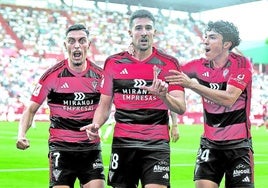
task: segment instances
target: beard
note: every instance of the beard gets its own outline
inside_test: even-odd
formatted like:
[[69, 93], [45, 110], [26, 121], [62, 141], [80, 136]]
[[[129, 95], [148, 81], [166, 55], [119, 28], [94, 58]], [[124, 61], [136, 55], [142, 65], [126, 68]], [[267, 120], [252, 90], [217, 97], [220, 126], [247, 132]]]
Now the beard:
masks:
[[72, 63], [74, 67], [78, 67], [82, 65], [84, 63], [80, 62], [72, 62]]
[[145, 48], [140, 48], [140, 52], [141, 50], [143, 52], [148, 50], [150, 48], [147, 47]]

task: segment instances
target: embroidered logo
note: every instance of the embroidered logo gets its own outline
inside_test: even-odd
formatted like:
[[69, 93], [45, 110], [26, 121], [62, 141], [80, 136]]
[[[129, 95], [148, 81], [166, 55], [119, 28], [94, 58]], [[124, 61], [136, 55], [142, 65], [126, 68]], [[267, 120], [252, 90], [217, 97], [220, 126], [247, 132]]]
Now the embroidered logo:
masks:
[[219, 90], [220, 87], [219, 84], [215, 83], [211, 83], [209, 84], [211, 89], [218, 90]]
[[146, 81], [142, 79], [134, 79], [135, 84], [134, 85], [135, 88], [140, 88], [138, 87], [146, 86]]
[[169, 176], [167, 172], [163, 177], [165, 179], [169, 179]]
[[98, 83], [97, 81], [93, 81], [92, 84], [92, 88], [93, 86], [94, 90], [96, 90]]
[[229, 72], [228, 68], [227, 70], [226, 68], [223, 72], [223, 76], [226, 77], [226, 76]]
[[247, 176], [241, 181], [244, 182], [250, 182], [250, 180], [248, 176]]
[[61, 87], [61, 89], [65, 89], [69, 88], [69, 87], [68, 83], [65, 82]]
[[81, 92], [75, 92], [74, 95], [75, 95], [75, 99], [73, 100], [79, 100], [80, 101], [85, 99], [85, 94]]
[[128, 74], [128, 72], [126, 68], [125, 68], [120, 72], [121, 76], [123, 74]]
[[114, 175], [114, 172], [110, 171], [109, 172], [108, 177], [109, 175], [109, 180], [111, 181]]
[[204, 73], [203, 72], [202, 76], [207, 77], [209, 77], [209, 72], [208, 71]]
[[53, 175], [55, 178], [57, 182], [58, 180], [58, 179], [61, 173], [61, 170], [56, 169], [54, 170], [53, 171]]
[[42, 85], [38, 83], [35, 88], [33, 92], [34, 97], [35, 96], [38, 96], [42, 87]]

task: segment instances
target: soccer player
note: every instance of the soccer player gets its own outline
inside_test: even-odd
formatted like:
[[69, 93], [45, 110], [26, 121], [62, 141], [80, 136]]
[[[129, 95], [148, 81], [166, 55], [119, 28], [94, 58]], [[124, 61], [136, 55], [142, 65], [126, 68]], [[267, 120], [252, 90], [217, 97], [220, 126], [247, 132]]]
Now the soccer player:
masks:
[[[165, 78], [170, 85], [179, 84], [194, 91], [202, 96], [204, 115], [204, 132], [201, 138], [200, 147], [197, 156], [194, 177], [196, 188], [218, 188], [223, 177], [225, 174], [225, 188], [254, 188], [254, 182], [253, 152], [252, 145], [250, 115], [251, 88], [252, 82], [252, 66], [250, 61], [246, 58], [230, 51], [235, 47], [239, 45], [240, 41], [239, 32], [236, 26], [229, 22], [220, 20], [215, 22], [209, 22], [206, 28], [205, 33], [204, 42], [205, 58], [193, 60], [182, 66], [182, 72], [175, 70], [169, 71], [174, 74]], [[196, 78], [198, 82], [191, 79]]]
[[156, 33], [155, 24], [155, 19], [149, 11], [145, 10], [137, 10], [131, 15], [129, 25], [129, 32], [135, 51], [134, 57], [126, 51], [113, 55], [107, 58], [104, 66], [104, 78], [101, 87], [101, 97], [99, 105], [94, 116], [93, 123], [81, 129], [88, 133], [89, 138], [93, 139], [98, 135], [97, 131], [103, 124], [109, 116], [111, 105], [113, 101], [116, 109], [114, 116], [116, 123], [114, 129], [111, 157], [108, 176], [108, 185], [113, 187], [128, 188], [137, 188], [140, 180], [142, 187], [151, 188], [166, 188], [170, 186], [170, 160], [169, 109], [179, 114], [183, 114], [186, 108], [184, 92], [184, 88], [178, 85], [174, 85], [170, 86], [164, 81], [164, 77], [170, 74], [168, 70], [173, 69], [180, 70], [179, 64], [177, 59], [160, 51], [153, 46], [153, 40]]
[[66, 38], [64, 42], [64, 46], [68, 53], [68, 58], [61, 61], [46, 71], [40, 79], [35, 89], [32, 94], [30, 103], [23, 114], [19, 124], [18, 136], [16, 145], [18, 149], [25, 150], [30, 146], [29, 141], [26, 137], [26, 133], [30, 127], [37, 111], [46, 98], [50, 110], [49, 147], [50, 179], [50, 187], [57, 188], [72, 188], [77, 177], [84, 188], [104, 188], [105, 181], [100, 144], [100, 138], [96, 137], [94, 140], [90, 140], [85, 132], [81, 132], [80, 128], [91, 123], [96, 108], [99, 102], [100, 97], [99, 88], [103, 70], [87, 59], [87, 55], [90, 45], [89, 32], [84, 25], [76, 24], [69, 27], [66, 32]]

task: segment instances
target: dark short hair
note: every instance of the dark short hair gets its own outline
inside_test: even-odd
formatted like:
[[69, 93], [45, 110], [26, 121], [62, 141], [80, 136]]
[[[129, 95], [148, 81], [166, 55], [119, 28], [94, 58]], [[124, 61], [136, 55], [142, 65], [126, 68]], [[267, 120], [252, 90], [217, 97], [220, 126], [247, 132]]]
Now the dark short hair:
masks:
[[148, 18], [153, 21], [153, 24], [155, 24], [155, 19], [152, 13], [147, 10], [141, 9], [139, 10], [138, 10], [132, 13], [132, 15], [130, 17], [129, 24], [129, 28], [131, 28], [133, 24], [133, 20], [137, 18]]
[[83, 24], [76, 24], [72, 25], [69, 27], [68, 28], [66, 31], [66, 37], [70, 31], [74, 31], [81, 30], [85, 32], [88, 38], [89, 34], [89, 32]]
[[232, 43], [232, 45], [229, 50], [233, 50], [232, 49], [240, 44], [241, 40], [239, 36], [239, 32], [237, 27], [232, 23], [227, 21], [219, 20], [221, 21], [214, 21], [216, 22], [209, 21], [205, 30], [205, 32], [210, 31], [214, 31], [222, 35], [223, 39], [223, 42], [231, 41]]

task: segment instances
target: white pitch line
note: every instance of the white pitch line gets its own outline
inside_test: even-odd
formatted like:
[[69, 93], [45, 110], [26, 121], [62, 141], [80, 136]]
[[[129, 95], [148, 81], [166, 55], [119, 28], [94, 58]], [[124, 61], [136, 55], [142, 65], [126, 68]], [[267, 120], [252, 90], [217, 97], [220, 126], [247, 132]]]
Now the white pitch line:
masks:
[[18, 172], [33, 171], [48, 171], [48, 168], [30, 168], [24, 169], [20, 168], [22, 169], [0, 169], [0, 173], [3, 172]]

